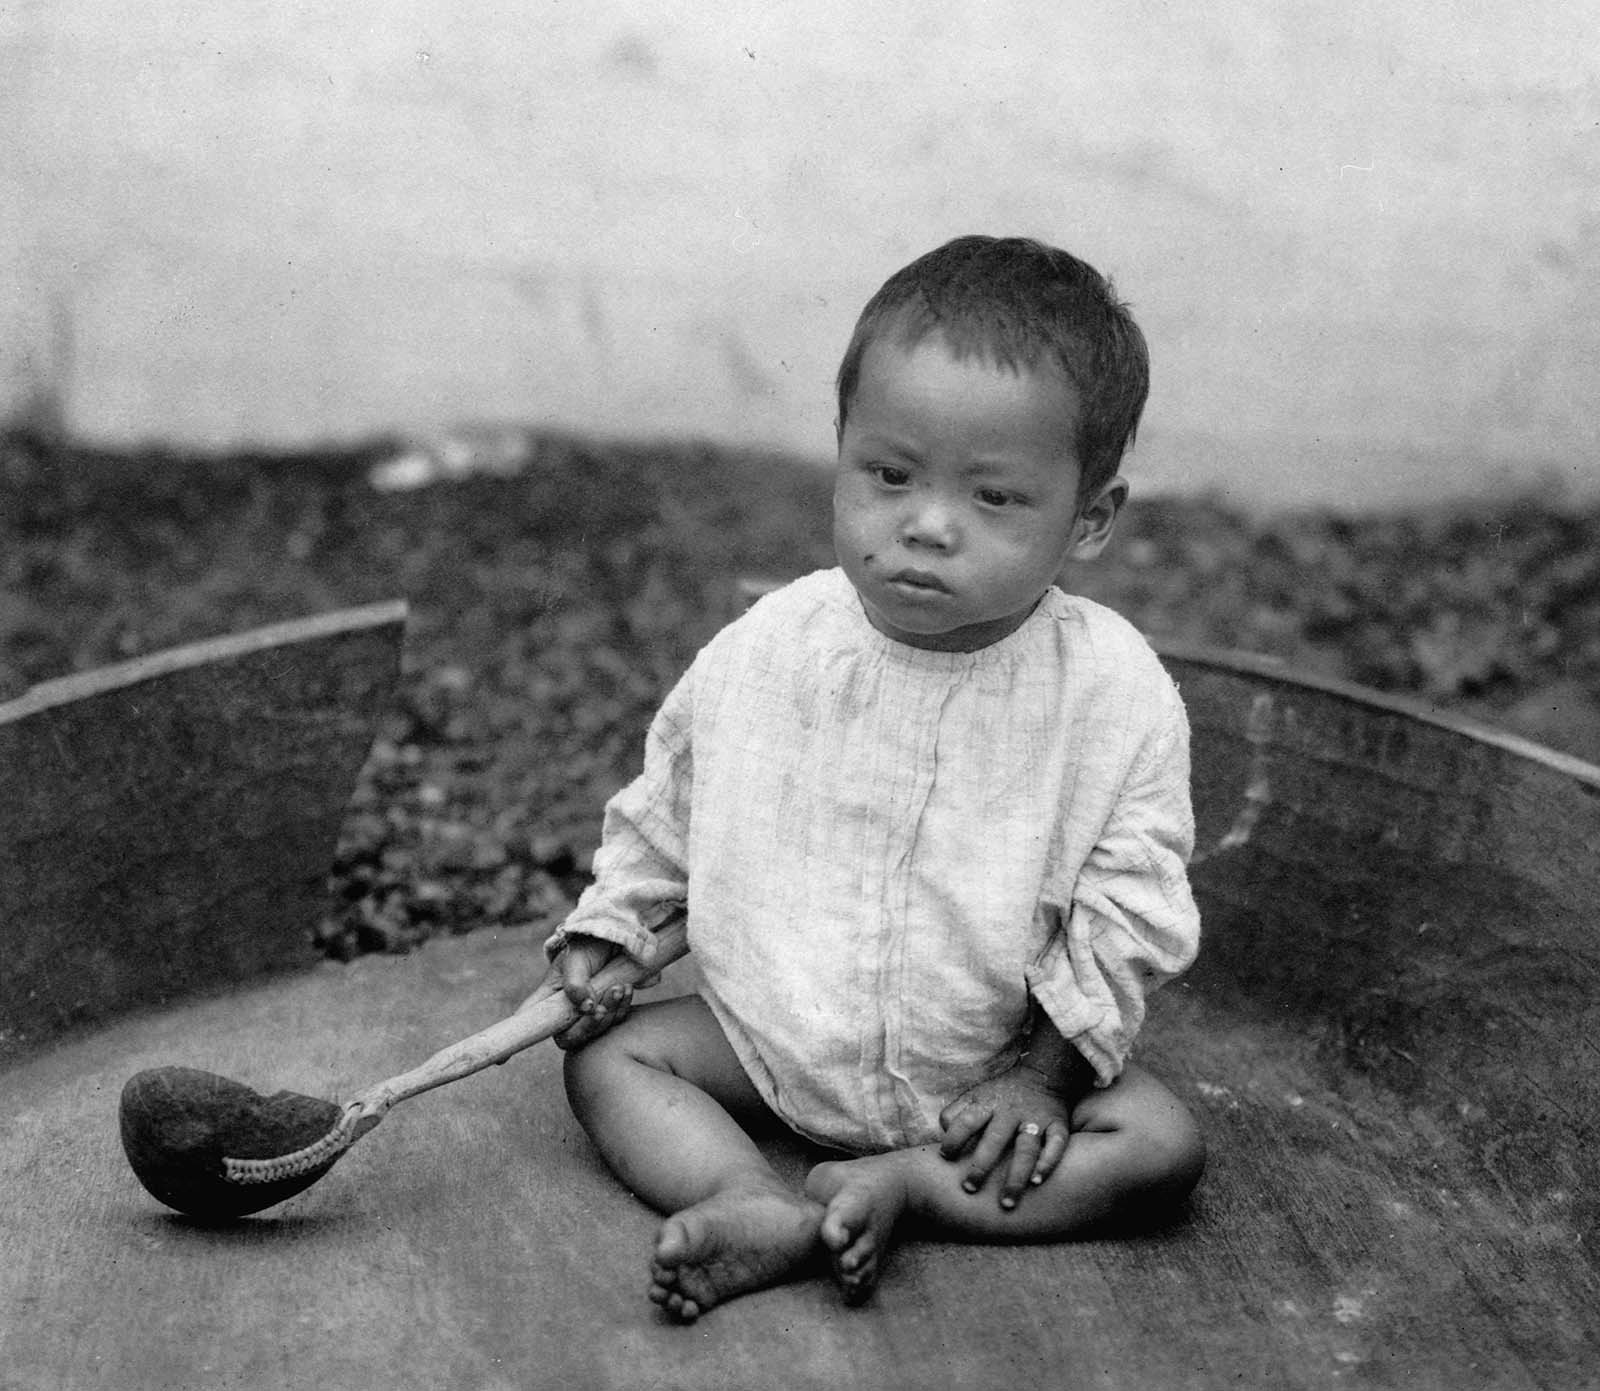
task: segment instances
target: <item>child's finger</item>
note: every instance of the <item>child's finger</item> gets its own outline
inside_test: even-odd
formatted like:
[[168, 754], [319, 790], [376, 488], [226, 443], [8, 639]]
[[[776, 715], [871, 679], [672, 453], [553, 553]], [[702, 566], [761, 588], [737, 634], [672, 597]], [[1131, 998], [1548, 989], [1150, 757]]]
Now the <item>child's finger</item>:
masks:
[[569, 944], [564, 952], [563, 969], [563, 992], [571, 1003], [578, 1008], [592, 1007], [589, 982], [594, 968], [586, 951]]
[[590, 1003], [583, 1020], [578, 1021], [596, 1033], [603, 1031], [618, 1022], [627, 1012], [631, 1005], [632, 995], [631, 987], [623, 984], [613, 984], [590, 996]]
[[600, 1027], [609, 1027], [620, 1021], [631, 1010], [633, 991], [631, 986], [618, 984], [607, 988], [596, 1000], [595, 1021]]
[[1058, 1166], [1066, 1152], [1070, 1138], [1068, 1123], [1060, 1119], [1055, 1119], [1045, 1128], [1042, 1146], [1030, 1180], [1031, 1185], [1039, 1185], [1046, 1181]]
[[585, 1014], [591, 1013], [597, 1002], [592, 993], [592, 976], [617, 953], [617, 948], [607, 941], [585, 937], [575, 939], [567, 944], [562, 955], [564, 992], [568, 1000]]
[[1014, 1132], [1009, 1126], [991, 1123], [987, 1125], [965, 1166], [962, 1187], [969, 1193], [977, 1193], [997, 1166], [1012, 1140]]
[[567, 1029], [553, 1038], [558, 1048], [565, 1051], [581, 1047], [624, 1019], [632, 1008], [632, 987], [616, 983], [590, 999], [591, 1008]]
[[940, 1145], [940, 1152], [944, 1158], [953, 1159], [964, 1151], [975, 1135], [982, 1131], [993, 1115], [993, 1108], [984, 1104], [971, 1103], [952, 1112], [947, 1108], [945, 1115], [949, 1116]]
[[1034, 1122], [1024, 1122], [1017, 1129], [1010, 1157], [1000, 1189], [999, 1199], [1001, 1207], [1008, 1210], [1014, 1208], [1030, 1183], [1043, 1147], [1043, 1127]]

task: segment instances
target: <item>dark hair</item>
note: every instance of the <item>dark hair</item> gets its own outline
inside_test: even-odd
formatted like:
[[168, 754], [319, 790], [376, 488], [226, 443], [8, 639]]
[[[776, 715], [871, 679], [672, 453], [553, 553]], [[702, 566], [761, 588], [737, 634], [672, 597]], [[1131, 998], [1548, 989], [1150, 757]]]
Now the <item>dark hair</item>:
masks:
[[1035, 369], [1043, 358], [1055, 361], [1079, 396], [1080, 412], [1075, 447], [1082, 473], [1079, 496], [1087, 496], [1115, 475], [1124, 452], [1133, 442], [1149, 386], [1148, 352], [1143, 335], [1107, 278], [1070, 254], [1032, 239], [964, 236], [927, 253], [891, 276], [863, 308], [837, 375], [838, 424], [842, 428], [858, 384], [862, 360], [869, 345], [887, 329], [912, 346], [937, 329], [959, 357], [977, 352], [1012, 370]]

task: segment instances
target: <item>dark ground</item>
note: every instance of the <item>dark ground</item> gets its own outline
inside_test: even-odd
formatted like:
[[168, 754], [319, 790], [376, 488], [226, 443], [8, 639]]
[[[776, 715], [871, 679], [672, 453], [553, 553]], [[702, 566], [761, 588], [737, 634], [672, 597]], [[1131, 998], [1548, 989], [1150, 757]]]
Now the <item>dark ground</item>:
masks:
[[[363, 777], [336, 856], [328, 913], [315, 935], [329, 955], [407, 949], [433, 932], [560, 915], [581, 886], [604, 799], [636, 769], [648, 716], [698, 646], [736, 611], [741, 576], [785, 576], [830, 563], [826, 477], [783, 458], [689, 446], [644, 446], [502, 432], [492, 444], [502, 470], [396, 492], [373, 487], [372, 471], [405, 453], [393, 442], [312, 455], [187, 457], [156, 450], [115, 455], [16, 437], [0, 439], [0, 701], [42, 679], [269, 622], [399, 596], [412, 604], [402, 690]], [[1151, 635], [1272, 654], [1301, 669], [1426, 698], [1600, 763], [1600, 514], [1522, 498], [1367, 516], [1308, 513], [1254, 519], [1206, 500], [1133, 502], [1106, 557], [1072, 578], [1075, 587], [1121, 611]]]

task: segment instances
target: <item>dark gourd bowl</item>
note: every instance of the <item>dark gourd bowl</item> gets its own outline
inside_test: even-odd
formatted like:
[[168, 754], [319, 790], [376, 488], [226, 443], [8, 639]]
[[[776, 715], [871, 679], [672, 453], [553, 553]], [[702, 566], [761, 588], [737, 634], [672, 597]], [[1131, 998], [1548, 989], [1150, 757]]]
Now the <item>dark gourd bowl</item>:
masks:
[[229, 1181], [223, 1159], [275, 1159], [313, 1144], [327, 1134], [339, 1120], [343, 1108], [332, 1102], [282, 1090], [269, 1097], [230, 1079], [194, 1068], [169, 1066], [142, 1071], [127, 1081], [120, 1098], [119, 1121], [122, 1145], [134, 1173], [152, 1196], [175, 1210], [205, 1221], [228, 1220], [263, 1210], [303, 1190], [329, 1170], [340, 1154], [304, 1173], [256, 1184]]

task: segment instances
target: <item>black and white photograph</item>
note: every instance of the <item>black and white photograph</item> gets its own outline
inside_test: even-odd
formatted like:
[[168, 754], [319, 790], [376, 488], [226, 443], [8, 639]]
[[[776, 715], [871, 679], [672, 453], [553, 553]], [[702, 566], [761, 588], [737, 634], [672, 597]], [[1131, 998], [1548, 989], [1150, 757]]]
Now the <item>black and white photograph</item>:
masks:
[[284, 0], [10, 0], [0, 5], [0, 1256], [0, 1391], [510, 1391], [514, 1388], [1582, 1391], [1600, 1385], [1600, 2], [1387, 4], [838, 0], [407, 0], [343, 7]]

